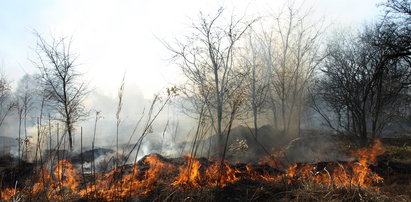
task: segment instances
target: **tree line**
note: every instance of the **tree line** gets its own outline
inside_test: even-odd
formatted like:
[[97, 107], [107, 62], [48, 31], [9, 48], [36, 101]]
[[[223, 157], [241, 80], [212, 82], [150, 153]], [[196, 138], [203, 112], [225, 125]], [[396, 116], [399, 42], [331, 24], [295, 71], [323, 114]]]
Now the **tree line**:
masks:
[[[13, 92], [6, 77], [2, 75], [0, 83], [1, 117], [0, 128], [4, 120], [11, 112], [16, 111], [17, 117], [19, 122], [18, 127], [18, 157], [27, 159], [28, 147], [32, 137], [28, 135], [27, 128], [27, 120], [30, 119], [32, 124], [37, 125], [37, 144], [41, 144], [41, 133], [49, 133], [45, 130], [51, 130], [51, 126], [47, 129], [42, 126], [47, 125], [43, 120], [51, 120], [63, 123], [63, 132], [58, 141], [58, 150], [63, 139], [68, 139], [70, 152], [73, 150], [73, 132], [76, 123], [87, 115], [87, 111], [83, 103], [89, 91], [86, 83], [82, 79], [82, 74], [77, 71], [76, 56], [71, 49], [71, 39], [67, 38], [53, 38], [48, 41], [35, 30], [34, 34], [37, 39], [36, 47], [34, 51], [36, 56], [32, 61], [34, 66], [38, 69], [38, 73], [32, 75], [26, 74], [19, 82], [17, 86], [17, 90]], [[36, 157], [42, 145], [35, 145]], [[24, 152], [20, 145], [24, 145]]]
[[217, 135], [219, 153], [223, 159], [233, 121], [239, 124], [248, 123], [243, 119], [252, 120], [253, 136], [258, 137], [259, 120], [269, 117], [270, 123], [274, 128], [281, 130], [284, 136], [299, 137], [301, 133], [303, 119], [308, 120], [318, 115], [326, 126], [337, 133], [356, 136], [361, 144], [365, 145], [368, 138], [380, 137], [386, 126], [409, 118], [411, 58], [410, 20], [411, 2], [407, 0], [389, 0], [379, 5], [383, 13], [381, 18], [375, 22], [365, 25], [357, 31], [339, 32], [326, 36], [326, 25], [320, 20], [311, 20], [312, 13], [292, 5], [284, 7], [279, 13], [250, 20], [245, 16], [224, 16], [224, 8], [219, 9], [215, 14], [205, 15], [200, 13], [198, 20], [193, 23], [193, 30], [191, 34], [173, 44], [164, 42], [165, 46], [173, 53], [173, 62], [179, 65], [188, 82], [180, 87], [184, 95], [184, 107], [188, 114], [195, 114], [202, 126], [196, 133], [206, 132]]
[[[194, 142], [208, 134], [216, 135], [218, 142], [217, 152], [224, 159], [230, 132], [233, 125], [251, 122], [252, 133], [257, 139], [259, 124], [268, 119], [273, 127], [281, 131], [284, 136], [297, 137], [302, 135], [303, 122], [317, 116], [330, 129], [339, 134], [355, 135], [362, 144], [366, 144], [368, 138], [380, 137], [387, 126], [409, 117], [411, 62], [411, 2], [407, 0], [387, 0], [379, 6], [382, 10], [382, 17], [375, 22], [364, 26], [356, 32], [338, 32], [329, 36], [325, 35], [327, 27], [321, 20], [313, 20], [311, 11], [298, 8], [292, 5], [283, 7], [277, 14], [251, 19], [246, 16], [227, 16], [223, 7], [213, 14], [200, 14], [198, 20], [193, 22], [192, 33], [175, 43], [162, 42], [173, 53], [173, 62], [180, 67], [187, 81], [178, 88], [179, 95], [184, 101], [184, 111], [198, 120]], [[29, 112], [36, 109], [40, 117], [36, 121], [39, 126], [51, 111], [53, 119], [61, 122], [64, 127], [64, 135], [68, 135], [69, 149], [73, 149], [73, 132], [78, 122], [88, 115], [83, 103], [89, 91], [87, 83], [82, 80], [82, 74], [77, 71], [77, 55], [72, 52], [70, 38], [55, 38], [49, 41], [36, 32], [37, 44], [33, 64], [39, 69], [38, 74], [25, 76], [18, 85], [18, 89], [13, 93], [5, 75], [0, 76], [0, 127], [11, 112], [16, 111], [19, 119], [19, 142], [24, 142], [27, 138], [27, 120]], [[121, 123], [117, 113], [117, 127]], [[121, 112], [121, 95], [118, 108]], [[194, 143], [192, 153], [196, 150]]]

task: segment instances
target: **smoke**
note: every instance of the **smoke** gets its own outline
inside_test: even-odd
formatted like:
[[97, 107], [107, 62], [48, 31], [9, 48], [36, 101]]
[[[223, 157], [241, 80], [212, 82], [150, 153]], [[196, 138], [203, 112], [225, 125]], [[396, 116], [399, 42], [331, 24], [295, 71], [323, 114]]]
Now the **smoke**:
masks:
[[[92, 90], [85, 101], [85, 107], [90, 110], [89, 115], [82, 120], [75, 124], [75, 128], [73, 138], [75, 153], [79, 153], [81, 142], [83, 151], [90, 150], [93, 139], [94, 132], [95, 130], [95, 148], [104, 148], [116, 150], [116, 112], [118, 103], [117, 92], [108, 93], [99, 88]], [[193, 125], [173, 104], [168, 104], [155, 120], [146, 137], [143, 141], [139, 154], [139, 158], [150, 153], [156, 152], [169, 156], [176, 156], [180, 150], [177, 143], [185, 139]], [[123, 106], [120, 114], [119, 137], [120, 153], [127, 153], [131, 147], [135, 144], [143, 132], [146, 123], [148, 119], [148, 110], [153, 100], [144, 98], [143, 94], [138, 86], [126, 83], [123, 98]], [[53, 113], [44, 107], [43, 112], [42, 126], [40, 129], [42, 150], [46, 150], [57, 147], [57, 137], [64, 142], [64, 124], [54, 119]], [[16, 139], [18, 136], [19, 118], [14, 110], [6, 119], [4, 123], [0, 128], [0, 136], [9, 139], [2, 142], [0, 154], [10, 154], [16, 157], [18, 156], [18, 143]], [[36, 121], [40, 113], [40, 104], [36, 101], [35, 107], [30, 113], [27, 120], [27, 134], [29, 138], [28, 150], [33, 152], [38, 141], [38, 127]], [[21, 137], [24, 138], [24, 128], [22, 124], [21, 131]], [[95, 125], [96, 112], [99, 112], [97, 124]], [[50, 112], [52, 118], [49, 125], [48, 115]], [[61, 146], [60, 149], [67, 149], [67, 146]], [[164, 92], [160, 92], [160, 96], [166, 95]], [[155, 106], [154, 112], [160, 109]], [[21, 149], [22, 151], [24, 146], [22, 143]]]
[[[294, 140], [282, 131], [274, 129], [268, 125], [259, 128], [257, 139], [252, 133], [253, 129], [239, 125], [234, 125], [228, 141], [229, 150], [227, 154], [227, 159], [235, 161], [250, 162], [257, 162], [264, 156], [272, 154], [274, 150], [284, 150], [288, 162], [311, 162], [341, 160], [346, 160], [347, 156], [339, 152], [334, 139], [326, 136], [311, 136]], [[74, 149], [77, 154], [81, 151], [81, 142], [83, 152], [91, 150], [94, 132], [96, 133], [94, 148], [102, 148], [114, 151], [100, 156], [96, 159], [97, 164], [104, 165], [116, 156], [116, 114], [118, 103], [117, 92], [108, 93], [100, 89], [93, 89], [85, 102], [86, 108], [90, 110], [89, 116], [75, 124], [74, 139]], [[192, 145], [192, 136], [197, 124], [196, 120], [189, 118], [182, 113], [179, 108], [172, 103], [166, 106], [147, 133], [138, 152], [137, 160], [151, 153], [158, 153], [168, 157], [176, 157], [189, 152]], [[145, 98], [138, 86], [126, 83], [123, 100], [123, 107], [120, 114], [119, 137], [120, 155], [130, 155], [129, 162], [134, 161], [137, 149], [131, 150], [143, 132], [148, 116], [148, 110], [153, 100]], [[18, 144], [16, 139], [18, 135], [18, 115], [14, 112], [8, 116], [0, 130], [2, 136], [8, 137], [7, 146], [2, 146], [1, 154], [7, 153], [18, 157]], [[42, 130], [42, 149], [46, 150], [57, 147], [57, 132], [58, 130], [60, 141], [65, 130], [63, 124], [59, 122], [59, 129], [57, 130], [57, 121], [53, 120], [50, 122], [51, 128], [48, 128], [48, 117], [44, 116], [42, 122], [44, 126]], [[39, 112], [38, 107], [30, 114], [27, 124], [27, 130], [30, 142], [28, 150], [34, 152], [37, 141], [38, 130], [36, 122]], [[210, 135], [205, 139], [198, 141], [198, 155], [207, 157], [212, 156], [217, 143], [217, 136]], [[314, 125], [315, 120], [303, 119], [302, 130], [307, 131], [308, 127]], [[273, 123], [268, 115], [262, 115], [259, 122], [266, 124]], [[95, 121], [97, 111], [98, 113], [97, 125]], [[23, 127], [20, 135], [24, 137]], [[45, 109], [44, 114], [48, 114], [49, 110]], [[157, 105], [153, 111], [159, 110]], [[61, 150], [68, 149], [64, 145]], [[80, 133], [82, 127], [82, 140]]]
[[341, 152], [344, 150], [340, 146], [341, 141], [336, 137], [328, 135], [316, 135], [314, 136], [302, 137], [291, 140], [288, 144], [284, 149], [285, 155], [287, 159], [287, 163], [291, 164], [298, 163], [314, 163], [323, 162], [344, 161], [348, 161], [353, 160], [348, 154]]

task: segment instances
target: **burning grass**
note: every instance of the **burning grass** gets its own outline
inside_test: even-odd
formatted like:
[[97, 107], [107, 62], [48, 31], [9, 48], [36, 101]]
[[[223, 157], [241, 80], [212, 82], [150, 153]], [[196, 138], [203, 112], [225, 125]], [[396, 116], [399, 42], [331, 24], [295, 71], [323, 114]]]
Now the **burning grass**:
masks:
[[[211, 161], [207, 159], [188, 156], [176, 159], [166, 159], [157, 154], [152, 154], [145, 157], [136, 164], [122, 166], [105, 173], [101, 173], [88, 181], [68, 160], [61, 160], [54, 166], [43, 166], [35, 175], [34, 181], [28, 180], [15, 188], [1, 189], [1, 200], [10, 200], [17, 197], [26, 200], [49, 200], [53, 201], [66, 200], [86, 200], [115, 201], [136, 198], [143, 200], [185, 200], [192, 201], [201, 200], [206, 201], [223, 199], [228, 200], [272, 200], [276, 197], [300, 200], [304, 198], [308, 200], [317, 199], [313, 196], [319, 194], [325, 199], [335, 199], [340, 194], [350, 196], [355, 200], [364, 197], [371, 199], [368, 195], [373, 196], [379, 192], [379, 187], [383, 181], [382, 177], [372, 171], [371, 166], [376, 164], [376, 157], [384, 152], [381, 142], [375, 141], [374, 145], [368, 148], [362, 148], [352, 153], [358, 160], [351, 162], [335, 162], [312, 164], [293, 164], [284, 169], [284, 165], [277, 167], [278, 159], [271, 158], [271, 162], [267, 157], [258, 164], [252, 165], [240, 164], [231, 164], [226, 161]], [[245, 193], [238, 194], [239, 190]], [[359, 198], [355, 198], [357, 193]]]

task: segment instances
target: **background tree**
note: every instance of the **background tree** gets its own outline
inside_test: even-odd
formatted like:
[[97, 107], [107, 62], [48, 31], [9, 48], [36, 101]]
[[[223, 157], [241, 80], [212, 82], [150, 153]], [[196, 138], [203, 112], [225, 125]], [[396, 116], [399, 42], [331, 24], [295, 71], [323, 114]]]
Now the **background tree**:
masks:
[[[262, 45], [262, 55], [267, 71], [269, 82], [269, 97], [274, 120], [274, 125], [277, 125], [277, 120], [281, 121], [281, 128], [285, 134], [292, 133], [299, 133], [300, 126], [306, 100], [307, 90], [312, 84], [315, 71], [321, 61], [320, 48], [319, 42], [321, 38], [322, 27], [321, 20], [313, 22], [310, 18], [311, 10], [294, 9], [294, 5], [291, 4], [280, 12], [279, 14], [267, 19], [270, 26], [264, 26], [259, 37]], [[294, 131], [289, 130], [294, 129]]]
[[228, 126], [232, 115], [232, 107], [230, 104], [236, 95], [235, 92], [241, 88], [241, 84], [244, 78], [243, 73], [236, 66], [238, 62], [239, 52], [239, 42], [252, 22], [246, 22], [242, 19], [235, 19], [234, 15], [226, 19], [223, 16], [223, 10], [221, 7], [214, 16], [206, 16], [200, 13], [199, 23], [193, 25], [194, 31], [192, 36], [187, 37], [185, 43], [178, 43], [178, 48], [173, 48], [167, 45], [171, 51], [175, 54], [176, 61], [180, 66], [184, 74], [187, 78], [190, 84], [185, 93], [190, 99], [197, 113], [205, 106], [205, 114], [210, 121], [213, 129], [218, 138], [218, 143], [219, 153], [223, 154], [222, 150], [224, 147], [223, 134], [225, 130], [224, 123]]
[[327, 49], [327, 57], [322, 70], [324, 74], [321, 80], [321, 88], [318, 89], [319, 95], [336, 113], [338, 118], [347, 121], [339, 121], [343, 128], [359, 136], [362, 144], [366, 143], [369, 131], [374, 138], [379, 135], [383, 129], [398, 113], [397, 109], [400, 96], [399, 95], [410, 78], [410, 70], [409, 66], [405, 65], [402, 59], [389, 59], [386, 48], [375, 46], [371, 40], [373, 35], [379, 33], [374, 29], [368, 29], [356, 36], [341, 36], [330, 42]]
[[[368, 26], [362, 31], [355, 35], [343, 34], [330, 41], [327, 47], [327, 56], [322, 70], [324, 75], [322, 75], [317, 96], [333, 110], [337, 118], [338, 126], [332, 128], [341, 128], [360, 137], [360, 143], [365, 144], [370, 133], [372, 138], [378, 137], [388, 123], [393, 123], [401, 112], [401, 108], [407, 103], [404, 97], [410, 97], [406, 91], [410, 84], [411, 73], [410, 64], [410, 24], [409, 1], [401, 1], [391, 0], [384, 4], [387, 15], [374, 25]], [[318, 106], [316, 111], [321, 111]], [[321, 114], [325, 117], [324, 110]], [[329, 125], [333, 124], [329, 120]]]
[[[34, 106], [34, 96], [36, 93], [35, 85], [36, 81], [30, 75], [26, 74], [21, 78], [19, 82], [15, 93], [17, 101], [16, 101], [19, 119], [19, 150], [18, 148], [19, 156], [19, 160], [21, 156], [20, 143], [22, 141], [21, 136], [21, 124], [23, 121], [24, 135], [24, 142], [28, 141], [27, 126], [27, 119], [29, 114], [33, 108]], [[27, 152], [27, 147], [26, 150]], [[26, 157], [27, 159], [27, 154]]]
[[83, 103], [84, 99], [88, 92], [86, 83], [81, 80], [81, 74], [76, 71], [76, 66], [75, 62], [77, 57], [71, 53], [71, 41], [66, 38], [57, 39], [53, 38], [51, 42], [47, 42], [40, 34], [36, 33], [37, 39], [37, 66], [40, 71], [42, 85], [45, 87], [45, 96], [47, 97], [48, 101], [60, 116], [60, 120], [64, 123], [68, 136], [70, 149], [72, 152], [73, 146], [73, 137], [74, 124], [81, 118], [85, 116], [86, 112]]
[[259, 115], [264, 109], [267, 105], [268, 90], [269, 84], [266, 78], [264, 63], [261, 56], [262, 47], [258, 40], [254, 39], [256, 32], [250, 32], [244, 50], [242, 61], [246, 73], [245, 87], [247, 96], [246, 101], [247, 111], [251, 111], [252, 115], [253, 125], [254, 129], [253, 133], [256, 138], [258, 137], [258, 125]]
[[4, 121], [9, 114], [12, 110], [14, 108], [15, 104], [11, 99], [11, 89], [9, 83], [6, 78], [2, 71], [1, 73], [0, 71], [0, 127], [1, 127]]
[[410, 0], [388, 0], [384, 3], [382, 5], [385, 12], [385, 16], [377, 23], [376, 28], [376, 34], [372, 37], [374, 45], [381, 47], [385, 47], [389, 52], [387, 52], [387, 56], [391, 58], [397, 57], [401, 57], [406, 60], [409, 65], [410, 63], [409, 57], [411, 54], [411, 1]]

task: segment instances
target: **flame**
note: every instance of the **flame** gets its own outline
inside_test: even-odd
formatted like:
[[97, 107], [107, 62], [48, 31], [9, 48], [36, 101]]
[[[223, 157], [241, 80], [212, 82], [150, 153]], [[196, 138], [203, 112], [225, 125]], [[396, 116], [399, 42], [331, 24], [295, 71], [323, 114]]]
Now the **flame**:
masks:
[[175, 181], [171, 184], [175, 187], [192, 188], [200, 188], [204, 179], [204, 175], [200, 172], [201, 163], [196, 159], [190, 155], [186, 155], [186, 164], [179, 167], [180, 174], [176, 177]]
[[70, 162], [66, 160], [60, 160], [54, 167], [52, 173], [44, 168], [40, 170], [39, 178], [37, 183], [35, 183], [32, 189], [31, 194], [35, 194], [33, 195], [44, 193], [48, 199], [63, 200], [65, 195], [69, 195], [73, 194], [77, 192], [79, 187], [79, 179], [78, 172]]
[[341, 164], [339, 163], [330, 164], [328, 170], [326, 166], [319, 170], [316, 166], [307, 164], [300, 165], [294, 164], [288, 168], [285, 175], [288, 183], [299, 181], [311, 181], [318, 184], [332, 185], [339, 187], [344, 187], [357, 186], [363, 188], [378, 188], [373, 185], [383, 180], [383, 178], [371, 171], [369, 162], [376, 164], [376, 157], [384, 153], [384, 148], [379, 140], [375, 140], [374, 145], [370, 148], [362, 148], [353, 152], [354, 156], [358, 157], [358, 162], [350, 162]]
[[0, 198], [3, 202], [3, 200], [8, 200], [12, 198], [17, 192], [14, 188], [7, 188], [3, 190], [0, 190]]
[[237, 169], [233, 168], [226, 162], [214, 163], [201, 171], [202, 164], [194, 157], [190, 156], [186, 156], [186, 161], [187, 163], [179, 167], [180, 174], [175, 178], [175, 181], [171, 184], [175, 187], [186, 188], [200, 188], [206, 186], [220, 186], [224, 187], [230, 183], [234, 183], [240, 179], [237, 175], [242, 172]]
[[264, 170], [262, 171], [264, 172], [258, 172], [250, 166], [248, 165], [246, 165], [246, 174], [248, 175], [249, 179], [254, 180], [261, 180], [273, 182], [271, 181], [276, 181], [279, 179], [275, 176], [273, 176], [268, 173]]
[[96, 183], [88, 185], [86, 189], [80, 191], [80, 195], [83, 197], [89, 197], [107, 200], [108, 201], [119, 200], [123, 198], [127, 198], [134, 197], [138, 195], [145, 195], [154, 189], [155, 185], [160, 181], [158, 180], [167, 178], [167, 175], [175, 169], [173, 165], [164, 162], [160, 160], [158, 155], [154, 154], [148, 156], [143, 160], [142, 164], [150, 167], [144, 172], [140, 169], [138, 165], [134, 164], [130, 173], [123, 173], [125, 172], [124, 168], [117, 168], [104, 175], [100, 175]]
[[369, 162], [376, 164], [377, 162], [377, 157], [385, 152], [385, 148], [383, 147], [381, 142], [379, 139], [375, 139], [374, 142], [373, 146], [370, 148], [364, 148], [358, 149], [358, 150], [353, 152], [353, 155], [357, 157], [363, 166]]
[[285, 156], [284, 152], [282, 151], [275, 150], [270, 156], [263, 156], [258, 163], [260, 165], [268, 165], [272, 167], [272, 168], [283, 169], [284, 167], [283, 163], [279, 160]]
[[233, 183], [239, 180], [240, 178], [236, 176], [242, 172], [237, 169], [233, 168], [226, 162], [218, 162], [220, 163], [215, 163], [208, 167], [206, 171], [206, 181], [208, 186], [223, 186], [223, 187], [229, 184], [229, 183]]
[[[273, 182], [283, 181], [289, 184], [304, 181], [330, 186], [345, 187], [377, 188], [376, 184], [384, 179], [372, 172], [370, 165], [377, 163], [376, 157], [384, 152], [381, 142], [376, 140], [370, 148], [362, 148], [351, 153], [358, 161], [342, 163], [335, 162], [314, 165], [308, 164], [294, 164], [285, 169], [285, 172], [269, 173], [269, 169], [279, 169], [285, 166], [275, 157], [281, 156], [280, 152], [268, 158], [262, 159], [258, 166], [245, 165], [236, 167], [231, 165], [226, 161], [220, 161], [214, 162], [206, 160], [201, 160], [192, 156], [184, 156], [184, 163], [171, 163], [156, 154], [147, 155], [139, 164], [127, 165], [116, 168], [107, 173], [98, 173], [95, 179], [87, 180], [79, 176], [79, 172], [68, 160], [61, 160], [48, 171], [44, 166], [37, 174], [36, 183], [32, 184], [29, 194], [37, 196], [44, 196], [49, 200], [60, 200], [81, 199], [112, 201], [117, 201], [148, 194], [161, 184], [170, 185], [174, 188], [185, 189], [201, 188], [209, 186], [218, 186], [223, 187], [243, 179], [258, 180]], [[0, 200], [8, 200], [20, 192], [10, 187], [0, 191]]]

